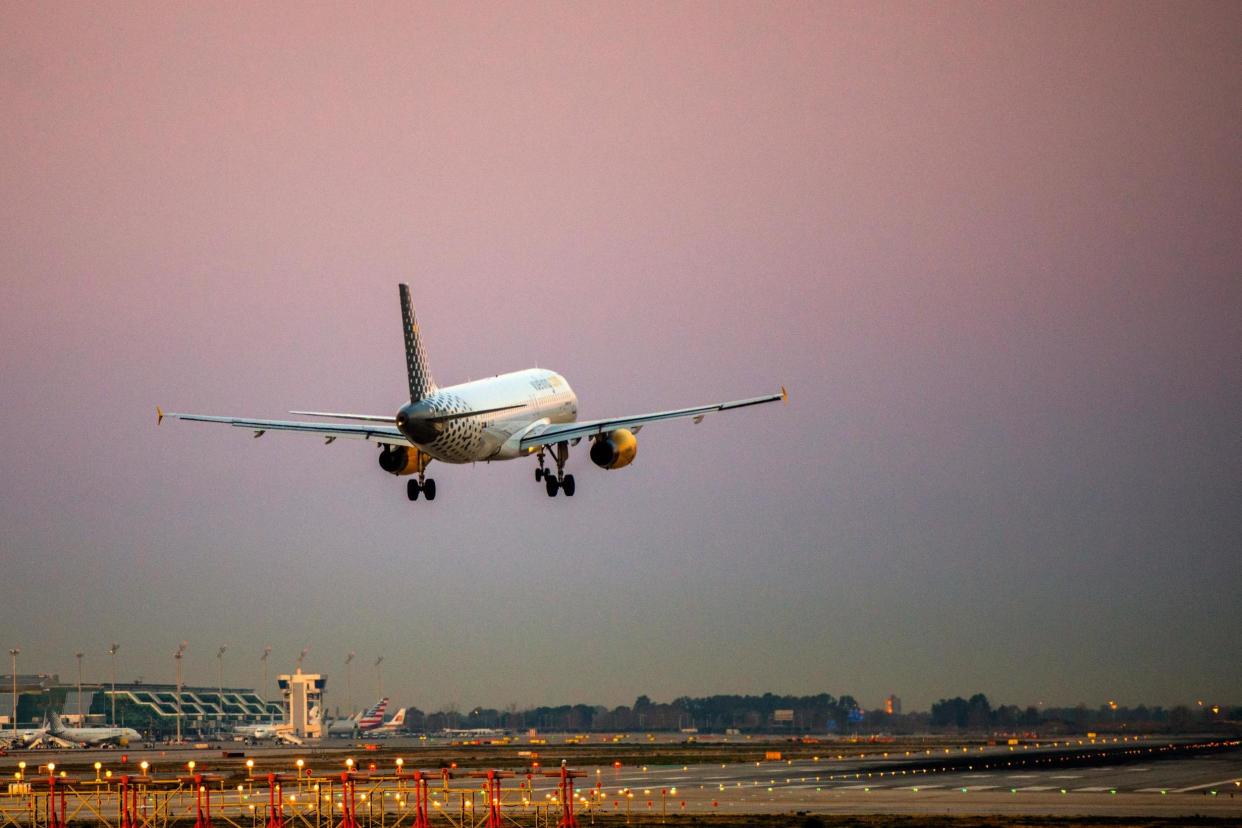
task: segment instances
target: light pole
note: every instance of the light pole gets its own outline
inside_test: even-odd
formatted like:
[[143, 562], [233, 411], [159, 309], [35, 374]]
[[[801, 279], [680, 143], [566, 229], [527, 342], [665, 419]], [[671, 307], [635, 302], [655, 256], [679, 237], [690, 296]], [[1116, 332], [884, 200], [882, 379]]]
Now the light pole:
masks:
[[15, 647], [8, 650], [11, 657], [12, 687], [12, 702], [13, 708], [12, 723], [13, 737], [16, 744], [17, 732], [18, 702], [17, 685], [16, 660], [17, 655], [21, 652], [20, 647]]
[[351, 663], [355, 657], [355, 652], [350, 651], [345, 658], [346, 675], [347, 695], [347, 705], [346, 716], [353, 716], [352, 687], [352, 670]]
[[217, 656], [218, 666], [218, 715], [217, 732], [221, 731], [223, 724], [224, 710], [223, 687], [223, 656], [228, 649], [227, 645], [223, 645], [218, 648]]
[[377, 679], [377, 692], [378, 698], [383, 699], [382, 682], [382, 676], [381, 665], [385, 657], [381, 655], [377, 657], [375, 664]]
[[183, 655], [189, 643], [183, 640], [174, 655], [176, 668], [176, 742], [180, 743], [182, 739], [181, 727], [182, 711], [182, 665]]
[[79, 726], [83, 725], [82, 710], [82, 685], [83, 663], [84, 653], [80, 651], [74, 654], [77, 661], [78, 671], [77, 694], [77, 701]]
[[267, 661], [272, 649], [270, 646], [265, 646], [262, 654], [260, 660], [262, 664], [263, 674], [263, 682], [260, 694], [263, 700], [264, 706], [266, 709], [268, 702], [266, 695], [268, 676], [268, 670]]
[[115, 689], [116, 675], [116, 666], [115, 657], [116, 653], [119, 649], [119, 644], [113, 642], [108, 649], [111, 659], [111, 725], [116, 726], [116, 713], [115, 709], [116, 705]]

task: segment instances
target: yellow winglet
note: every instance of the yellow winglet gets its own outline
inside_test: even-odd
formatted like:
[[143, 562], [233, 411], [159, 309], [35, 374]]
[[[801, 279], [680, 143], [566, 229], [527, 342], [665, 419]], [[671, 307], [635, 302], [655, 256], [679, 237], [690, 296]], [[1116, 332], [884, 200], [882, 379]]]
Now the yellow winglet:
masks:
[[164, 414], [161, 409], [157, 404], [156, 408], [157, 414], [157, 426], [161, 424]]
[[785, 404], [788, 404], [789, 400], [789, 396], [786, 390], [785, 386], [781, 385], [781, 396]]

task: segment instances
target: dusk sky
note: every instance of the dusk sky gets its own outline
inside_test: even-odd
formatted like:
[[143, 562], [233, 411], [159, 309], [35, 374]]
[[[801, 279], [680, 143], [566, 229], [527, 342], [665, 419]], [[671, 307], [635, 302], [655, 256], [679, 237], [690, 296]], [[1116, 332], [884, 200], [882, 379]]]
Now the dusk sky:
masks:
[[[18, 669], [74, 675], [74, 651], [86, 651], [86, 679], [106, 679], [108, 643], [120, 642], [119, 677], [172, 682], [176, 644], [187, 639], [186, 681], [213, 684], [221, 644], [227, 685], [257, 685], [264, 644], [282, 671], [309, 645], [305, 668], [329, 674], [329, 706], [344, 705], [343, 657], [355, 650], [354, 706], [375, 694], [374, 659], [383, 654], [385, 694], [422, 708], [629, 702], [718, 693], [853, 693], [866, 708], [895, 692], [914, 710], [958, 693], [1018, 704], [1240, 702], [1242, 621], [1242, 8], [1238, 3], [400, 3], [386, 4], [6, 4], [0, 38], [0, 647], [22, 646]], [[791, 403], [645, 427], [633, 466], [604, 472], [575, 449], [576, 497], [548, 499], [528, 462], [433, 467], [438, 500], [412, 504], [366, 444], [155, 420], [155, 409], [272, 418], [296, 408], [393, 414], [406, 396], [397, 282], [410, 282], [434, 376], [442, 385], [538, 365], [564, 374], [590, 419], [790, 390]]]

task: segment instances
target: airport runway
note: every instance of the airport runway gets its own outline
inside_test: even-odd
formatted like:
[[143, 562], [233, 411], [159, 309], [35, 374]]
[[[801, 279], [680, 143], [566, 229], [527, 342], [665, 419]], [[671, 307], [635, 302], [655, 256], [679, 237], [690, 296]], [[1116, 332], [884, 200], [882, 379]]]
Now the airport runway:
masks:
[[[1078, 814], [1126, 816], [1242, 815], [1242, 754], [1232, 754], [1087, 768], [1032, 770], [986, 770], [915, 774], [845, 771], [814, 762], [768, 763], [724, 766], [651, 767], [647, 769], [599, 769], [594, 778], [604, 792], [605, 810], [624, 809], [626, 799], [634, 811], [700, 812], [714, 810], [744, 813], [803, 811], [818, 813]], [[536, 794], [547, 793], [536, 783]]]
[[[582, 745], [542, 745], [537, 748], [544, 772], [557, 772], [563, 757], [571, 768], [586, 773], [574, 783], [586, 806], [598, 812], [644, 814], [764, 813], [1089, 815], [1094, 816], [1218, 816], [1242, 819], [1242, 748], [1235, 744], [1200, 748], [1203, 742], [1151, 740], [1140, 743], [1096, 745], [1079, 741], [1040, 746], [915, 749], [862, 746], [824, 746], [824, 755], [782, 760], [694, 762], [678, 765], [653, 763], [674, 745], [626, 746], [631, 758], [635, 747], [649, 747], [651, 764], [583, 762]], [[346, 743], [322, 743], [313, 747], [223, 745], [213, 751], [183, 748], [119, 751], [20, 751], [0, 760], [0, 767], [10, 775], [20, 758], [32, 769], [51, 760], [79, 778], [95, 759], [114, 769], [124, 756], [130, 769], [145, 759], [155, 775], [176, 776], [191, 758], [202, 772], [244, 777], [244, 758], [254, 758], [257, 781], [273, 770], [293, 777], [296, 758], [304, 758], [306, 774], [325, 781], [339, 775], [348, 756], [356, 760], [360, 792], [369, 785], [373, 796], [398, 808], [403, 783], [393, 780], [396, 756], [402, 756], [407, 777], [417, 767], [433, 775], [432, 794], [446, 810], [460, 803], [460, 792], [480, 784], [463, 776], [477, 769], [480, 750], [494, 759], [487, 766], [517, 770], [530, 759], [518, 756], [525, 745], [477, 748], [409, 738], [386, 740], [373, 749]], [[517, 787], [528, 778], [520, 771], [503, 786], [515, 807], [525, 797], [546, 804], [556, 795], [556, 779], [536, 775], [529, 778], [529, 794]], [[440, 786], [438, 765], [455, 756], [463, 765], [448, 795]], [[244, 809], [251, 800], [237, 793], [233, 808]], [[610, 749], [605, 745], [587, 747], [596, 758]], [[376, 763], [374, 779], [367, 771]]]

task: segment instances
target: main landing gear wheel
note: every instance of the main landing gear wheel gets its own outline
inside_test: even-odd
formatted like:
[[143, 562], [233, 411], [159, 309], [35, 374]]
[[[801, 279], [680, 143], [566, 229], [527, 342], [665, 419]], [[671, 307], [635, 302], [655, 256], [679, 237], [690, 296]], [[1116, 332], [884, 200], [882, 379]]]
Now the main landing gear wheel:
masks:
[[436, 485], [434, 479], [429, 478], [421, 481], [414, 479], [407, 481], [407, 496], [410, 501], [416, 501], [420, 493], [424, 494], [428, 501], [434, 500], [436, 495]]
[[[568, 498], [575, 494], [575, 483], [573, 475], [564, 473], [564, 466], [568, 459], [569, 445], [567, 441], [560, 441], [553, 447], [545, 447], [541, 448], [538, 455], [539, 465], [535, 472], [535, 478], [537, 482], [541, 480], [545, 483], [546, 491], [549, 497], [555, 497], [559, 490], [563, 490]], [[544, 467], [544, 448], [553, 448], [552, 454], [556, 467], [555, 472]]]

